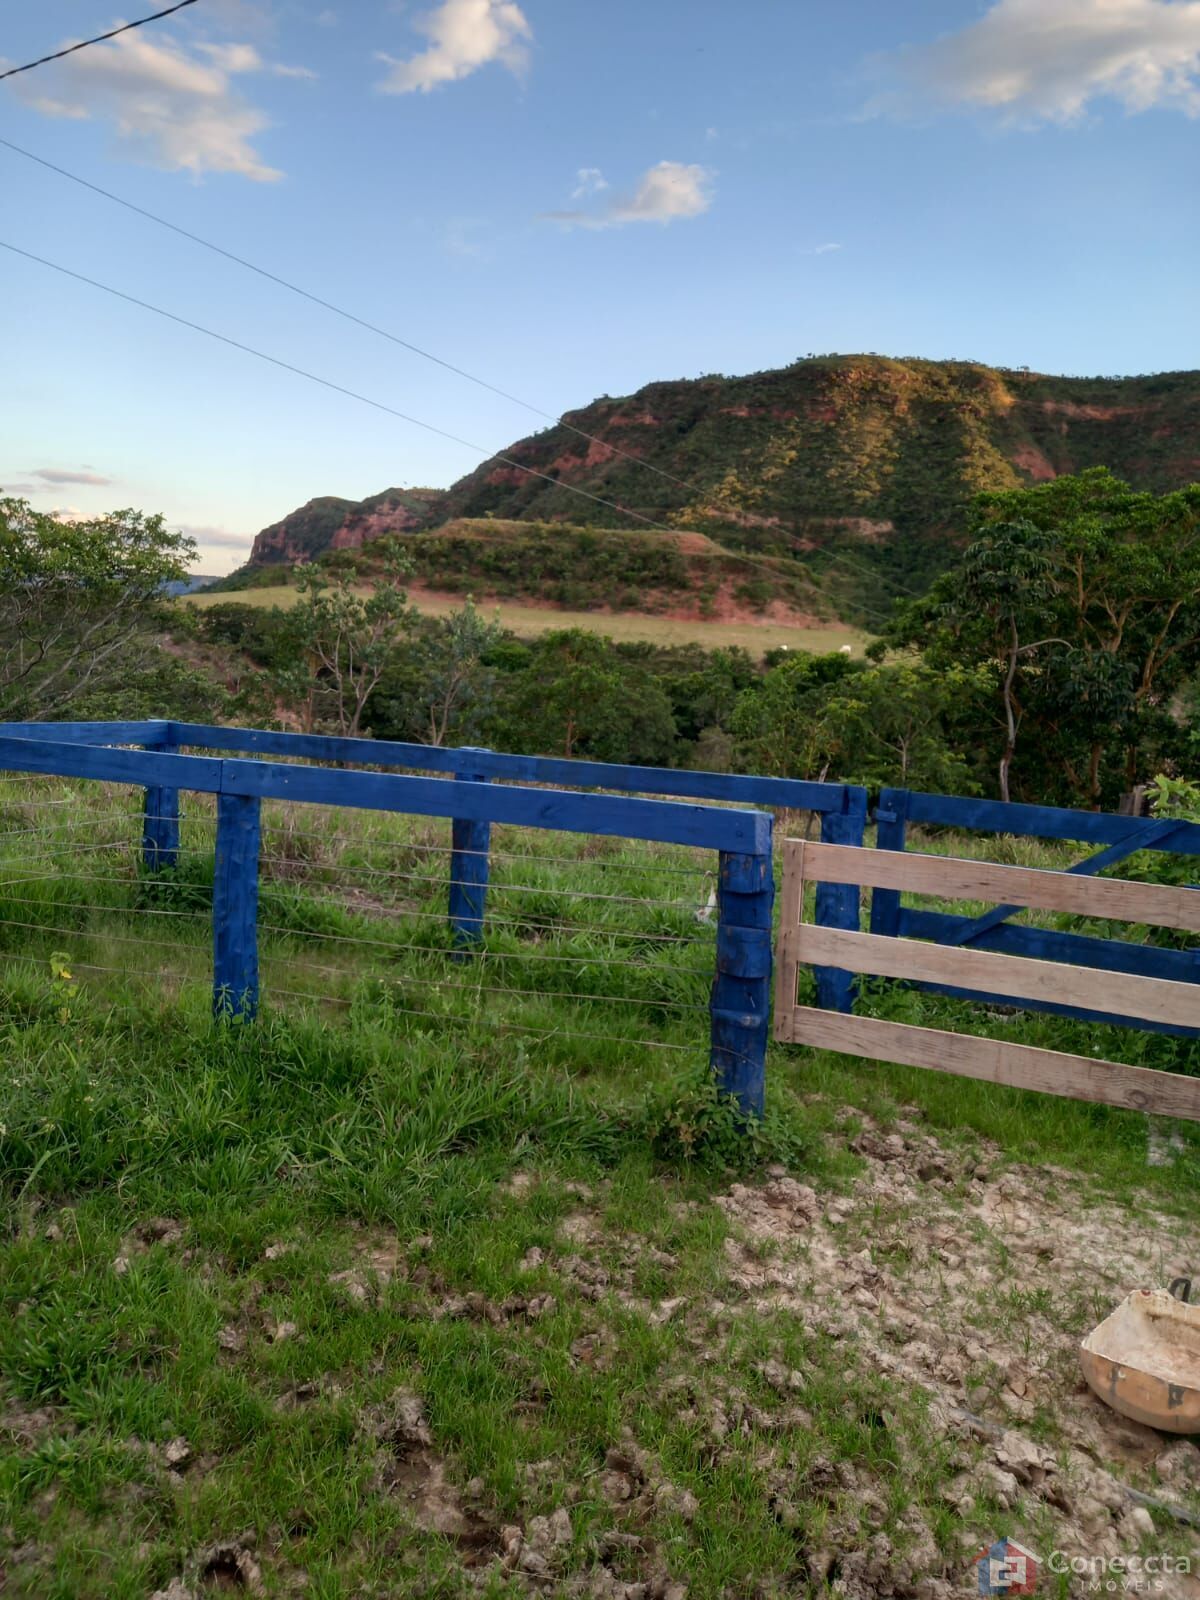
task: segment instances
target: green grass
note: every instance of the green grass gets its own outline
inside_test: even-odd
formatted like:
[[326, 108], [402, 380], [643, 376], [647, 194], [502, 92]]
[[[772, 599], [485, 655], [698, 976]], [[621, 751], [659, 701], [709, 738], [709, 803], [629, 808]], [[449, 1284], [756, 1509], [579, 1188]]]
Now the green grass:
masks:
[[[727, 1217], [711, 1198], [775, 1160], [828, 1196], [849, 1190], [858, 1169], [842, 1107], [890, 1125], [914, 1104], [950, 1150], [995, 1141], [999, 1162], [1029, 1160], [1082, 1172], [1097, 1194], [1186, 1212], [1200, 1171], [1195, 1135], [1172, 1170], [1145, 1168], [1145, 1119], [972, 1082], [773, 1048], [768, 1124], [748, 1143], [709, 1090], [705, 1062], [713, 930], [696, 920], [713, 862], [686, 850], [498, 828], [486, 955], [456, 961], [444, 933], [446, 823], [268, 806], [262, 877], [264, 1015], [254, 1026], [214, 1026], [208, 1008], [212, 811], [193, 799], [179, 872], [150, 881], [137, 871], [137, 803], [131, 791], [49, 781], [0, 783], [0, 1537], [21, 1555], [6, 1566], [7, 1594], [62, 1600], [140, 1600], [180, 1574], [203, 1595], [202, 1569], [221, 1540], [251, 1548], [267, 1595], [352, 1596], [518, 1594], [518, 1581], [497, 1565], [480, 1591], [469, 1572], [500, 1549], [503, 1529], [568, 1509], [571, 1543], [550, 1550], [549, 1592], [605, 1562], [622, 1578], [683, 1583], [694, 1600], [809, 1589], [809, 1560], [858, 1511], [851, 1496], [805, 1490], [846, 1465], [878, 1486], [876, 1521], [900, 1547], [919, 1512], [951, 1565], [961, 1529], [941, 1499], [959, 1464], [917, 1390], [847, 1358], [847, 1349], [778, 1310], [728, 1309]], [[1024, 1019], [1000, 1025], [1014, 1038], [1113, 1044], [1096, 1030]], [[955, 1003], [882, 994], [871, 1004], [945, 1021]], [[782, 1399], [761, 1374], [770, 1361], [800, 1373], [798, 1392]], [[421, 1492], [443, 1476], [450, 1489], [437, 1532]], [[1163, 1042], [1122, 1036], [1129, 1060], [1165, 1052]], [[632, 1499], [613, 1499], [611, 1473], [628, 1477]], [[166, 1447], [182, 1438], [188, 1457], [171, 1466]]]
[[[480, 601], [480, 605], [489, 617], [497, 615], [504, 626], [520, 637], [534, 637], [555, 629], [580, 628], [606, 635], [618, 642], [646, 642], [664, 645], [700, 644], [709, 650], [739, 646], [758, 657], [782, 645], [815, 653], [833, 652], [848, 644], [856, 656], [862, 654], [871, 636], [846, 624], [821, 624], [805, 629], [764, 621], [726, 623], [700, 620], [695, 621], [628, 612], [586, 611], [526, 606], [504, 601]], [[298, 592], [288, 584], [228, 592], [200, 593], [184, 597], [180, 603], [199, 606], [233, 603], [262, 607], [290, 608]], [[440, 617], [462, 608], [462, 596], [410, 593], [410, 602], [425, 615]]]

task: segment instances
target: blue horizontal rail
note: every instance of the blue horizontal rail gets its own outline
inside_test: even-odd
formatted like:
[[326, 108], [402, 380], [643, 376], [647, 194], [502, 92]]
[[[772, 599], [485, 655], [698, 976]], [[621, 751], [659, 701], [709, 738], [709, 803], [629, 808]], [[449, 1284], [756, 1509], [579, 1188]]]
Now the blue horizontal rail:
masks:
[[844, 812], [847, 792], [857, 792], [842, 784], [545, 757], [380, 740], [223, 727], [175, 722], [168, 725], [171, 743], [183, 747], [255, 753], [313, 760], [348, 762], [360, 767], [393, 767], [451, 773], [469, 771], [481, 777], [580, 788], [610, 789], [633, 793], [822, 812]]
[[223, 762], [214, 758], [171, 754], [139, 749], [110, 748], [94, 743], [74, 743], [46, 738], [9, 737], [6, 732], [0, 738], [0, 769], [139, 785], [168, 785], [197, 792], [220, 793]]
[[287, 765], [227, 758], [217, 763], [222, 769], [221, 792], [310, 803], [515, 824], [555, 830], [621, 836], [674, 844], [757, 853], [770, 846], [771, 819], [766, 813], [732, 810], [636, 797], [462, 783], [447, 779]]
[[766, 813], [684, 804], [672, 800], [461, 783], [448, 779], [111, 748], [38, 739], [0, 737], [0, 768], [138, 785], [169, 785], [177, 789], [365, 809], [523, 825], [554, 830], [604, 834], [744, 853], [758, 853], [770, 845], [771, 819]]
[[152, 746], [170, 742], [170, 724], [165, 720], [145, 720], [141, 721], [79, 722], [19, 722], [0, 723], [0, 732], [9, 737], [77, 743]]
[[1109, 845], [1137, 839], [1136, 848], [1163, 849], [1186, 854], [1200, 854], [1200, 825], [1169, 818], [1149, 819], [1096, 812], [886, 789], [882, 790], [876, 813], [877, 820], [887, 821], [897, 812], [910, 822], [951, 827], [964, 830]]

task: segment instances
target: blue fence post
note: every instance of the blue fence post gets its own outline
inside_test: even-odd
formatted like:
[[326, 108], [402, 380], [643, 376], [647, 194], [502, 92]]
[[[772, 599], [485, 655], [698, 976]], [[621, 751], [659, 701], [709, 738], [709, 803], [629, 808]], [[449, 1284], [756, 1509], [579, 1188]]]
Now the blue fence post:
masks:
[[[867, 800], [865, 788], [848, 787], [845, 791], [842, 809], [821, 813], [821, 840], [825, 843], [862, 847], [865, 835]], [[860, 886], [829, 884], [818, 882], [815, 899], [815, 918], [819, 925], [858, 931], [860, 927]], [[848, 1013], [852, 1010], [854, 999], [854, 974], [837, 968], [819, 967], [815, 969], [818, 1005], [825, 1009]]]
[[[877, 848], [898, 851], [905, 850], [910, 791], [883, 788], [875, 813], [877, 828], [876, 840]], [[870, 926], [870, 931], [875, 934], [898, 937], [901, 902], [900, 891], [877, 889], [873, 890]]]
[[[157, 872], [175, 868], [179, 861], [180, 822], [179, 789], [174, 787], [150, 786], [145, 789], [143, 811], [142, 859], [146, 871]], [[147, 747], [157, 752], [167, 754], [178, 754], [178, 746], [171, 742], [163, 742]]]
[[721, 851], [719, 855], [718, 920], [716, 970], [710, 1001], [711, 1031], [710, 1063], [722, 1093], [733, 1096], [746, 1117], [762, 1117], [765, 1099], [765, 1062], [769, 1030], [772, 963], [772, 912], [774, 896], [773, 859], [768, 835], [766, 851], [749, 854]]
[[218, 798], [218, 810], [213, 901], [213, 937], [214, 957], [213, 1008], [215, 1017], [253, 1019], [258, 1009], [259, 987], [257, 927], [261, 800], [257, 797], [221, 793]]
[[[449, 900], [449, 917], [454, 945], [461, 951], [482, 941], [484, 932], [487, 888], [489, 879], [491, 826], [490, 822], [453, 818], [452, 823], [452, 846]], [[466, 766], [456, 773], [456, 781], [483, 783], [490, 781], [484, 773]], [[468, 758], [473, 752], [468, 749], [463, 752]]]

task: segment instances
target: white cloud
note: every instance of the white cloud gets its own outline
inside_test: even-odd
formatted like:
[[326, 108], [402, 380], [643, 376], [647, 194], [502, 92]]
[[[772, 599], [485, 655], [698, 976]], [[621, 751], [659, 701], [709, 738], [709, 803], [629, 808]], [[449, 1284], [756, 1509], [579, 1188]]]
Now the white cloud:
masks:
[[664, 160], [648, 170], [643, 176], [631, 200], [614, 208], [613, 217], [616, 222], [646, 221], [669, 222], [702, 214], [711, 206], [710, 172], [699, 164], [686, 164]]
[[244, 43], [199, 43], [197, 51], [207, 56], [222, 73], [233, 74], [261, 71], [264, 64], [255, 46]]
[[431, 41], [428, 48], [408, 60], [398, 60], [381, 52], [378, 57], [392, 68], [380, 87], [387, 93], [427, 92], [442, 84], [463, 79], [490, 62], [499, 62], [517, 74], [527, 65], [531, 29], [516, 0], [442, 0], [437, 9], [416, 20], [414, 27]]
[[314, 70], [304, 66], [277, 63], [271, 65], [269, 69], [273, 76], [287, 79], [306, 80], [316, 80], [319, 75]]
[[579, 168], [577, 174], [576, 186], [571, 193], [571, 199], [580, 199], [589, 197], [610, 187], [599, 168]]
[[820, 256], [840, 251], [844, 247], [838, 242], [826, 242], [814, 246], [800, 249], [800, 254], [810, 256]]
[[55, 485], [83, 485], [100, 487], [113, 485], [114, 480], [87, 470], [68, 470], [48, 468], [32, 470], [31, 476], [46, 484]]
[[[663, 224], [696, 217], [707, 211], [712, 203], [712, 172], [701, 165], [662, 160], [643, 174], [633, 194], [624, 198], [614, 196], [598, 211], [569, 210], [544, 213], [545, 218], [568, 225], [597, 229], [615, 227], [637, 222], [657, 222]], [[580, 197], [578, 188], [571, 198]]]
[[1112, 98], [1133, 114], [1161, 106], [1181, 110], [1190, 116], [1200, 115], [1200, 0], [997, 0], [982, 18], [958, 32], [892, 57], [892, 63], [907, 81], [909, 92], [876, 105], [898, 108], [931, 95], [945, 104], [1001, 110], [1018, 119], [1068, 122], [1079, 117], [1093, 99]]
[[110, 121], [120, 138], [152, 164], [171, 170], [233, 173], [258, 182], [274, 181], [283, 175], [263, 161], [251, 141], [269, 125], [265, 114], [242, 98], [234, 84], [235, 77], [262, 70], [262, 61], [253, 46], [238, 44], [200, 45], [193, 51], [164, 37], [132, 32], [112, 42], [73, 55], [45, 72], [47, 77], [38, 85], [18, 79], [19, 92], [28, 103], [49, 116]]

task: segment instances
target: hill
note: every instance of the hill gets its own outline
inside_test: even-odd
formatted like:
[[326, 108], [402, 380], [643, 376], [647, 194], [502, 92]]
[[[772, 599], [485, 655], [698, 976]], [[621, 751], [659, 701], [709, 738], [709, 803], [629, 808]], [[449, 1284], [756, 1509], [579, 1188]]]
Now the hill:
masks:
[[[404, 536], [404, 551], [412, 567], [409, 594], [419, 609], [440, 616], [469, 596], [490, 608], [497, 603], [508, 626], [526, 636], [557, 626], [589, 625], [598, 614], [605, 615], [604, 631], [627, 638], [687, 637], [715, 645], [740, 643], [755, 652], [794, 640], [797, 629], [827, 641], [827, 648], [857, 647], [857, 636], [839, 625], [827, 599], [802, 563], [792, 558], [730, 551], [702, 533], [634, 532], [574, 525], [483, 518], [457, 519], [440, 527]], [[285, 584], [292, 569], [275, 565], [248, 567], [196, 597], [199, 604], [218, 603], [235, 590], [265, 604], [287, 606], [296, 593]], [[375, 564], [370, 543], [360, 549], [328, 550], [325, 561], [368, 579]]]
[[[554, 426], [519, 441], [443, 492], [390, 490], [363, 503], [317, 500], [258, 537], [250, 565], [310, 557], [324, 549], [354, 547], [380, 534], [486, 517], [551, 524], [580, 518], [578, 489], [610, 504], [587, 503], [587, 522], [598, 527], [630, 527], [629, 513], [711, 536], [727, 548], [801, 559], [840, 607], [877, 604], [903, 586], [922, 587], [938, 571], [961, 535], [967, 502], [980, 489], [1013, 487], [1103, 463], [1138, 486], [1162, 491], [1200, 476], [1200, 372], [1181, 372], [1129, 378], [1067, 378], [968, 363], [870, 356], [814, 357], [752, 375], [654, 383], [625, 398], [601, 397]], [[538, 593], [536, 571], [526, 592]]]
[[[763, 617], [805, 625], [827, 614], [824, 599], [802, 564], [788, 557], [762, 557], [731, 551], [701, 533], [634, 532], [551, 522], [462, 518], [406, 538], [404, 549], [414, 568], [414, 588], [503, 599], [529, 598], [556, 608], [627, 611], [731, 621]], [[357, 566], [369, 565], [370, 549], [354, 559]]]
[[406, 532], [427, 525], [435, 516], [444, 494], [441, 490], [391, 488], [360, 502], [332, 496], [316, 498], [256, 535], [246, 568], [286, 565], [313, 559], [329, 550], [353, 549], [385, 534]]

